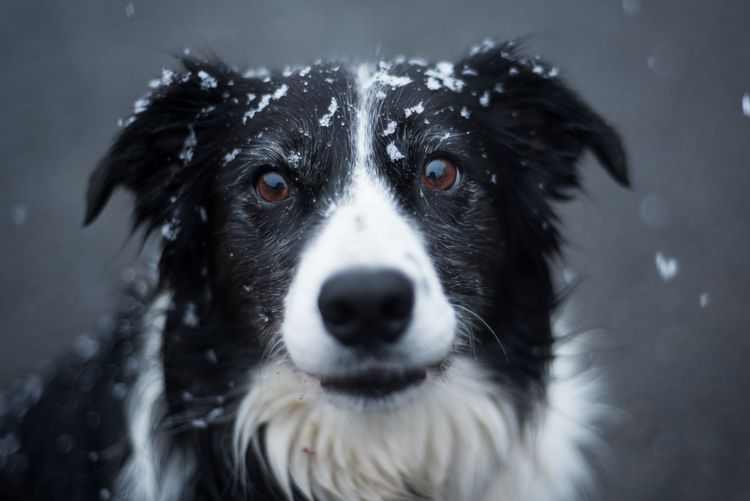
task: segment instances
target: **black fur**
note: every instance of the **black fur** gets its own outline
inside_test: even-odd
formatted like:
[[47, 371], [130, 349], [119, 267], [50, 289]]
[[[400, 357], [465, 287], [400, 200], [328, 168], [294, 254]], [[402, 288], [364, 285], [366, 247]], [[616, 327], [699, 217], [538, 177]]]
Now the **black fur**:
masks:
[[[183, 71], [148, 96], [149, 105], [128, 124], [92, 175], [87, 195], [86, 225], [97, 217], [115, 188], [124, 187], [134, 193], [134, 226], [165, 235], [155, 291], [170, 290], [175, 301], [167, 316], [162, 357], [168, 410], [163, 426], [175, 447], [191, 449], [200, 463], [188, 500], [273, 500], [281, 498], [260, 459], [249, 456], [249, 487], [241, 491], [227, 454], [234, 411], [245, 392], [244, 379], [249, 369], [259, 364], [281, 321], [282, 303], [303, 247], [323, 221], [322, 205], [335, 198], [348, 179], [353, 158], [350, 133], [356, 119], [354, 106], [344, 104], [332, 127], [319, 127], [332, 96], [340, 103], [357, 103], [355, 75], [344, 66], [317, 63], [305, 77], [299, 73], [245, 76], [223, 64], [185, 58]], [[548, 266], [561, 247], [552, 203], [568, 198], [579, 184], [578, 159], [588, 149], [618, 182], [628, 184], [625, 156], [618, 135], [538, 60], [521, 57], [510, 44], [482, 48], [455, 65], [456, 76], [466, 83], [461, 92], [425, 89], [424, 65], [405, 62], [394, 63], [388, 73], [412, 77], [413, 83], [389, 92], [381, 102], [374, 130], [383, 130], [390, 120], [398, 120], [397, 136], [405, 158], [393, 163], [386, 153], [387, 138], [374, 134], [377, 167], [392, 186], [402, 208], [427, 239], [428, 250], [451, 302], [471, 309], [485, 320], [492, 330], [474, 318], [478, 356], [523, 411], [533, 397], [543, 396], [553, 340], [549, 317], [557, 301]], [[120, 318], [116, 331], [93, 359], [65, 364], [28, 409], [6, 417], [2, 436], [13, 436], [19, 444], [0, 457], [0, 495], [4, 499], [105, 499], [113, 493], [115, 477], [129, 455], [122, 395], [111, 390], [115, 384], [131, 385], [136, 374], [125, 371], [139, 346], [141, 307]], [[418, 168], [436, 153], [451, 158], [462, 170], [463, 182], [453, 194], [420, 193]], [[298, 190], [293, 202], [274, 207], [259, 201], [251, 189], [260, 169], [270, 164], [288, 172]], [[283, 99], [270, 99], [267, 107], [248, 120], [242, 119], [262, 96], [273, 94], [283, 84], [289, 88]], [[403, 119], [403, 110], [422, 102], [426, 111]], [[435, 137], [453, 134], [438, 147]]]

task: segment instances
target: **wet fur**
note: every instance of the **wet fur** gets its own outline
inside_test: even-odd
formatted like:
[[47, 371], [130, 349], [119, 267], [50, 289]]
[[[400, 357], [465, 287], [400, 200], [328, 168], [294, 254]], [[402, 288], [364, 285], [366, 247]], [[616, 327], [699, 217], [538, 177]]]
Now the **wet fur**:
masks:
[[[509, 500], [574, 500], [587, 470], [580, 448], [592, 440], [588, 425], [596, 419], [596, 388], [585, 376], [572, 377], [561, 365], [551, 319], [557, 300], [549, 266], [561, 247], [552, 203], [568, 198], [579, 185], [577, 162], [588, 149], [619, 182], [627, 184], [625, 156], [617, 133], [563, 84], [552, 67], [520, 55], [512, 44], [487, 44], [454, 65], [450, 81], [442, 68], [404, 60], [370, 67], [376, 81], [367, 115], [370, 130], [367, 162], [388, 190], [398, 212], [417, 230], [457, 318], [459, 332], [451, 365], [447, 365], [431, 399], [415, 400], [401, 411], [405, 417], [334, 410], [295, 370], [279, 336], [287, 293], [303, 254], [335, 209], [361, 151], [354, 134], [362, 114], [362, 91], [352, 66], [324, 63], [279, 74], [240, 73], [220, 63], [186, 58], [183, 72], [163, 75], [90, 178], [86, 223], [95, 219], [117, 186], [134, 193], [134, 224], [164, 237], [154, 290], [118, 319], [116, 329], [92, 358], [71, 360], [40, 392], [22, 392], [3, 420], [0, 454], [0, 487], [8, 499], [256, 500], [301, 499], [495, 499], [501, 491]], [[448, 197], [419, 191], [416, 181], [425, 160], [438, 153], [449, 156], [463, 170], [464, 184]], [[285, 168], [298, 189], [294, 201], [279, 209], [260, 205], [251, 193], [255, 176], [265, 164]], [[360, 423], [370, 422], [384, 449], [371, 463], [342, 468], [340, 461], [366, 457], [372, 446]], [[417, 439], [408, 426], [433, 424], [418, 444], [393, 442], [396, 433]], [[339, 105], [327, 127], [321, 122], [334, 98]], [[405, 159], [392, 161], [387, 147], [394, 140]], [[318, 431], [308, 442], [300, 438], [301, 430], [312, 425]], [[319, 448], [335, 447], [338, 453], [323, 457]], [[422, 105], [424, 111], [407, 115], [403, 110]], [[396, 131], [386, 135], [390, 121], [397, 121]], [[476, 447], [478, 458], [461, 456]]]

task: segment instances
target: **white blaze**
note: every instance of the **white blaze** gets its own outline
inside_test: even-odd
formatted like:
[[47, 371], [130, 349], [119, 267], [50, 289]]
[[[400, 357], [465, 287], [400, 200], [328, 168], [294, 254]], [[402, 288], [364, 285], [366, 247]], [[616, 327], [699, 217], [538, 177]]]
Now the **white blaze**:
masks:
[[373, 166], [372, 145], [376, 120], [372, 113], [375, 93], [379, 90], [377, 81], [373, 82], [367, 67], [360, 67], [358, 74], [360, 93], [353, 138], [354, 162], [350, 185], [339, 200], [320, 231], [305, 250], [287, 296], [282, 332], [286, 348], [293, 362], [306, 373], [318, 376], [344, 375], [361, 367], [361, 360], [326, 332], [318, 307], [318, 297], [323, 283], [332, 276], [355, 268], [388, 269], [400, 271], [412, 280], [415, 288], [415, 303], [411, 324], [402, 339], [393, 346], [394, 360], [398, 359], [398, 367], [406, 368], [423, 367], [438, 363], [449, 354], [453, 347], [456, 323], [454, 312], [445, 295], [433, 264], [426, 252], [421, 236], [411, 221], [401, 214], [385, 182]]

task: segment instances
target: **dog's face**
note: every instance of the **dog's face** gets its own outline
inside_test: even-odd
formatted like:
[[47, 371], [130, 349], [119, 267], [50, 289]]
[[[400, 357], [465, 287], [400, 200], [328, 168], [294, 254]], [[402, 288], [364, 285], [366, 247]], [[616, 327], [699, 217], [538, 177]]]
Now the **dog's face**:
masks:
[[575, 162], [589, 148], [616, 179], [626, 183], [624, 156], [617, 135], [556, 78], [556, 69], [515, 55], [511, 45], [483, 47], [462, 61], [431, 66], [417, 61], [398, 61], [370, 67], [321, 64], [277, 74], [253, 73], [243, 75], [225, 67], [189, 60], [184, 74], [165, 73], [91, 179], [87, 220], [94, 219], [117, 184], [128, 186], [136, 195], [135, 223], [161, 229], [164, 239], [160, 278], [174, 299], [163, 348], [169, 404], [178, 409], [188, 405], [176, 395], [235, 382], [259, 365], [281, 361], [315, 384], [332, 404], [396, 406], [415, 398], [446, 371], [457, 355], [468, 355], [515, 395], [542, 386], [552, 340], [548, 317], [555, 300], [546, 262], [559, 248], [551, 202], [565, 197], [579, 183]]

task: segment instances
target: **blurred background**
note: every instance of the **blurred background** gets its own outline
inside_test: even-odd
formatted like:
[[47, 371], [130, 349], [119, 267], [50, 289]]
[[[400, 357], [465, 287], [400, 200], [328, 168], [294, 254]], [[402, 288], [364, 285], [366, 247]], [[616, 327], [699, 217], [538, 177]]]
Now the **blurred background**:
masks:
[[320, 58], [368, 59], [401, 55], [453, 60], [485, 38], [527, 37], [528, 50], [553, 61], [576, 89], [623, 133], [632, 161], [633, 191], [619, 189], [589, 158], [584, 164], [585, 194], [562, 208], [569, 242], [561, 279], [578, 283], [569, 302], [582, 327], [600, 329], [598, 359], [611, 386], [610, 396], [617, 410], [617, 425], [606, 434], [610, 452], [601, 468], [599, 500], [750, 500], [750, 429], [748, 425], [750, 373], [750, 196], [750, 0], [612, 0], [540, 1], [354, 0], [92, 1], [37, 2], [4, 0], [0, 17], [0, 319], [0, 388], [49, 365], [55, 357], [109, 327], [121, 284], [132, 279], [139, 239], [129, 240], [129, 197], [120, 192], [94, 226], [82, 230], [83, 195], [88, 174], [118, 131], [117, 118], [127, 117], [148, 83], [186, 47], [203, 54], [210, 50], [237, 67], [299, 65]]

